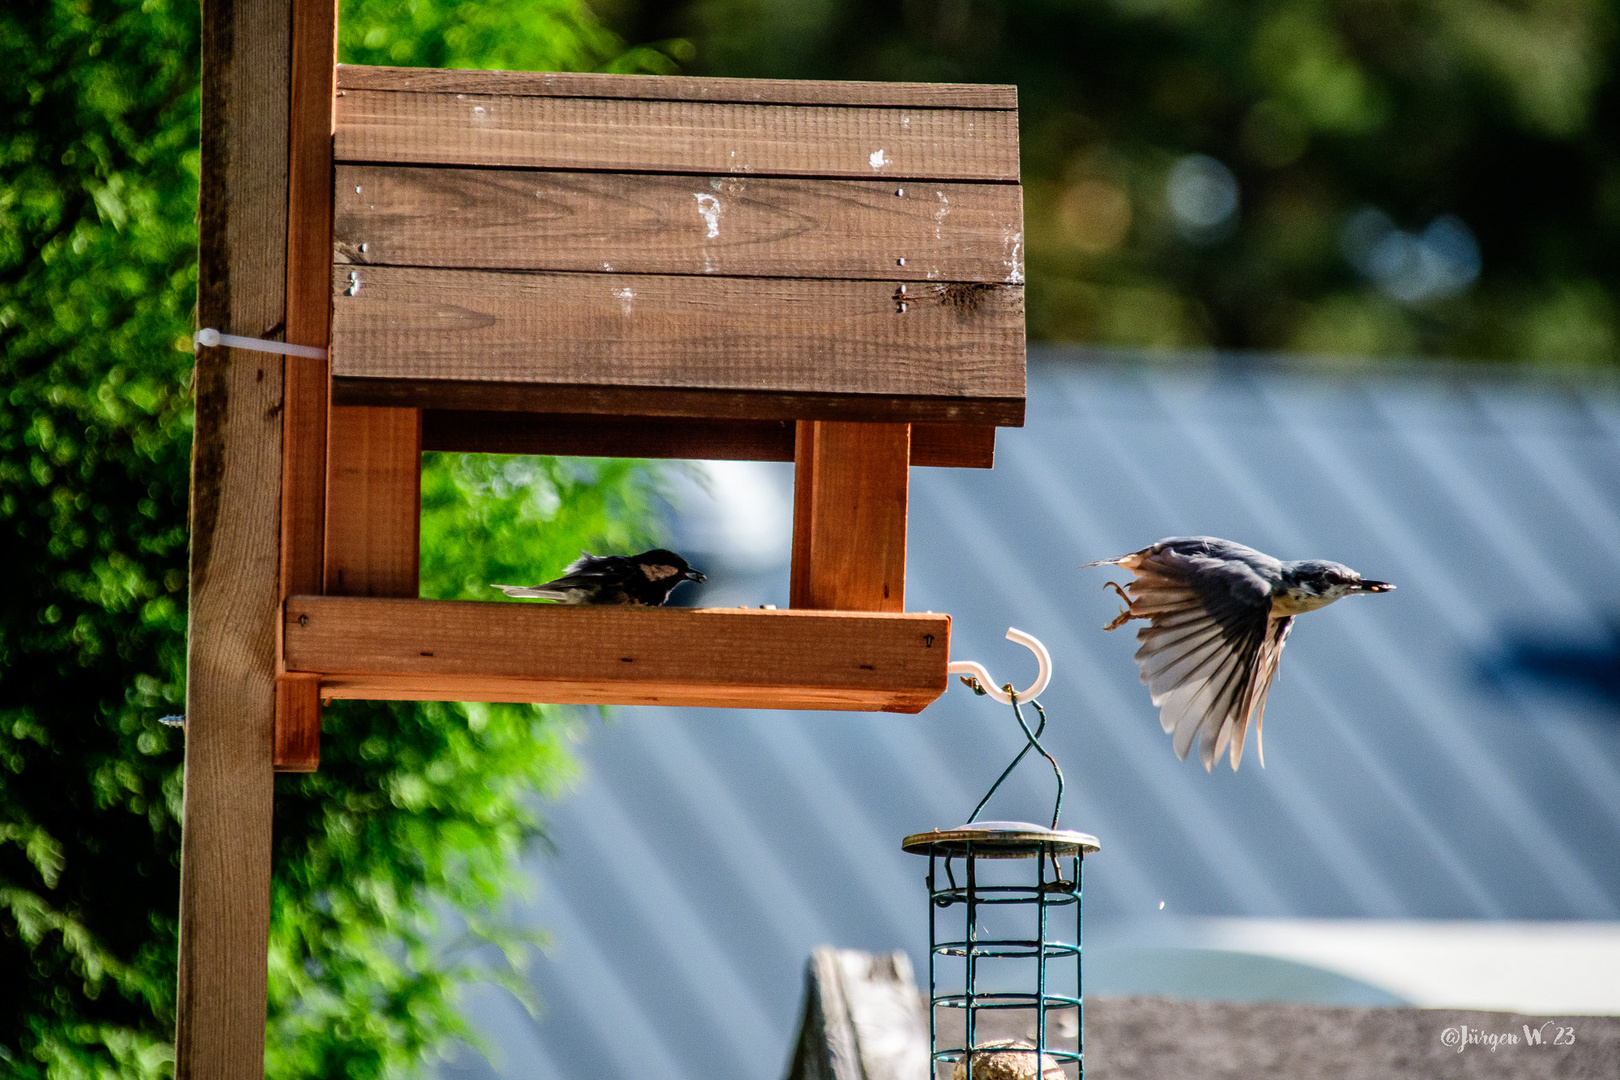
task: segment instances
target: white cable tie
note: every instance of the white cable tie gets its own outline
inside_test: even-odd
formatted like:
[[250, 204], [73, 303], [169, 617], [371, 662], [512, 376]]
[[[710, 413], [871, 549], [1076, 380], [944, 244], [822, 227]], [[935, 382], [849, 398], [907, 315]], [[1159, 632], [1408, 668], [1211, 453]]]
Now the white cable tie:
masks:
[[329, 352], [325, 348], [306, 346], [222, 333], [215, 328], [203, 328], [194, 333], [194, 346], [222, 346], [313, 359], [325, 359]]

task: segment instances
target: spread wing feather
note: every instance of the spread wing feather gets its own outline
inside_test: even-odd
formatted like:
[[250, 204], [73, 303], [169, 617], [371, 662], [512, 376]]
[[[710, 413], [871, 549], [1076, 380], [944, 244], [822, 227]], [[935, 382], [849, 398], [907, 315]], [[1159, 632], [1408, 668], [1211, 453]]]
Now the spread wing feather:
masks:
[[1202, 538], [1178, 538], [1108, 562], [1131, 570], [1135, 578], [1128, 586], [1130, 616], [1150, 621], [1137, 635], [1140, 644], [1135, 657], [1177, 755], [1184, 760], [1196, 741], [1206, 771], [1228, 749], [1233, 770], [1240, 764], [1248, 723], [1254, 719], [1261, 762], [1259, 739], [1266, 697], [1293, 620], [1289, 617], [1272, 618], [1269, 584], [1252, 566], [1240, 560], [1212, 558]]

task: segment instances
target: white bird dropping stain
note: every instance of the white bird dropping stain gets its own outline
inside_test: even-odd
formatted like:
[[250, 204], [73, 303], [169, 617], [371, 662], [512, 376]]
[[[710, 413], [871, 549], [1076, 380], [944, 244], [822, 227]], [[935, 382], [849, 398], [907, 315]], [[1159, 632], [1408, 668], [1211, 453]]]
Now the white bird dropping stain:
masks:
[[697, 203], [699, 212], [706, 224], [707, 230], [707, 238], [712, 239], [719, 238], [719, 221], [722, 210], [721, 202], [713, 195], [705, 193], [695, 193], [694, 197]]
[[1008, 271], [1006, 281], [1011, 284], [1024, 284], [1024, 275], [1021, 250], [1022, 238], [1021, 232], [1015, 232], [1004, 237], [1004, 246], [1010, 246], [1009, 258], [1004, 263]]
[[888, 158], [884, 149], [880, 148], [872, 153], [869, 157], [869, 161], [872, 168], [876, 170], [881, 169], [891, 163], [891, 159]]
[[937, 191], [936, 193], [941, 203], [940, 207], [933, 216], [936, 222], [936, 239], [941, 239], [941, 229], [943, 221], [950, 211], [949, 198], [944, 195], [943, 191]]
[[634, 294], [632, 290], [628, 287], [624, 287], [615, 290], [613, 295], [620, 300], [622, 312], [626, 315], [631, 314], [633, 306]]

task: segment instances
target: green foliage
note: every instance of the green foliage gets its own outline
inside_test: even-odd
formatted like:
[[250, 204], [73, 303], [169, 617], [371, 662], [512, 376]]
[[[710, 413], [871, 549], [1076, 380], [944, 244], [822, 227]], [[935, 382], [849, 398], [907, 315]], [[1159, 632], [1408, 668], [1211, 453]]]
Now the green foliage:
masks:
[[[278, 779], [268, 1076], [399, 1076], [453, 1035], [475, 1038], [456, 1008], [458, 986], [477, 978], [502, 982], [523, 998], [526, 985], [517, 977], [533, 936], [500, 921], [501, 902], [518, 886], [518, 857], [541, 835], [536, 796], [555, 794], [573, 773], [566, 746], [575, 732], [570, 711], [539, 706], [335, 702], [325, 711], [321, 770]], [[661, 503], [655, 473], [639, 462], [433, 454], [424, 464], [422, 594], [429, 597], [490, 599], [492, 582], [544, 580], [576, 557], [581, 546], [630, 551], [651, 542]], [[491, 968], [482, 958], [491, 942], [501, 948], [507, 966]]]
[[155, 721], [182, 701], [190, 356], [181, 351], [194, 291], [197, 106], [194, 4], [154, 0], [148, 3], [8, 4], [0, 12], [0, 112], [0, 552], [6, 575], [0, 602], [0, 973], [0, 1072], [10, 1076], [157, 1075], [164, 1069], [172, 1003], [179, 801], [179, 736]]
[[[0, 611], [0, 1075], [23, 1078], [162, 1077], [171, 1068], [182, 737], [156, 722], [183, 702], [191, 312], [195, 289], [198, 5], [178, 0], [28, 0], [0, 7], [0, 311]], [[346, 704], [328, 710], [321, 773], [278, 780], [271, 967], [271, 1076], [399, 1076], [464, 1027], [454, 1008], [457, 986], [486, 971], [474, 943], [491, 940], [521, 960], [522, 936], [500, 922], [501, 901], [515, 882], [517, 854], [540, 832], [537, 798], [566, 784], [572, 722], [566, 712], [522, 707]], [[430, 461], [424, 479], [424, 586], [431, 595], [474, 595], [485, 580], [537, 579], [566, 563], [579, 546], [639, 544], [656, 506], [655, 475], [633, 462], [569, 463], [465, 457]], [[663, 52], [625, 49], [574, 0], [398, 4], [360, 0], [344, 10], [345, 58], [426, 62], [542, 68], [667, 68]]]
[[[1136, 346], [1290, 349], [1356, 354], [1427, 354], [1554, 363], [1613, 363], [1620, 359], [1620, 150], [1612, 136], [1620, 119], [1615, 8], [1604, 0], [842, 0], [620, 0], [599, 10], [632, 36], [685, 35], [697, 45], [693, 73], [786, 77], [988, 81], [1019, 85], [1026, 212], [1030, 336]], [[1172, 213], [1166, 191], [1177, 163], [1194, 154], [1216, 159], [1237, 179], [1236, 222], [1213, 229], [1190, 229]], [[1483, 271], [1470, 288], [1425, 277], [1424, 231], [1451, 214], [1477, 238]], [[1346, 258], [1354, 221], [1376, 224], [1385, 246]], [[1390, 219], [1356, 217], [1370, 207]]]

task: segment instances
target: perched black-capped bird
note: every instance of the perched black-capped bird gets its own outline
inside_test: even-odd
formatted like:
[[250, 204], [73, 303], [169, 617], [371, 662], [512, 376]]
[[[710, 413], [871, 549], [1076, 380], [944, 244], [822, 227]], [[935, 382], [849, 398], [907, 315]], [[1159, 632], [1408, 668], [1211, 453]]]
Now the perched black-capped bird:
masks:
[[1321, 560], [1281, 561], [1239, 543], [1211, 537], [1169, 537], [1137, 552], [1085, 566], [1118, 565], [1135, 574], [1128, 593], [1115, 582], [1108, 583], [1128, 605], [1105, 629], [1111, 631], [1135, 618], [1151, 623], [1136, 634], [1141, 644], [1135, 656], [1154, 705], [1160, 707], [1163, 731], [1172, 734], [1177, 756], [1184, 760], [1196, 736], [1206, 771], [1229, 745], [1231, 767], [1238, 770], [1248, 722], [1254, 718], [1260, 764], [1264, 766], [1261, 732], [1266, 697], [1295, 617], [1352, 594], [1392, 592], [1394, 584], [1366, 579], [1343, 564]]
[[680, 555], [665, 549], [654, 549], [634, 556], [596, 556], [586, 552], [567, 568], [563, 576], [536, 586], [493, 585], [510, 597], [543, 598], [570, 605], [626, 605], [663, 606], [676, 586], [684, 581], [704, 582], [705, 576], [691, 567]]

